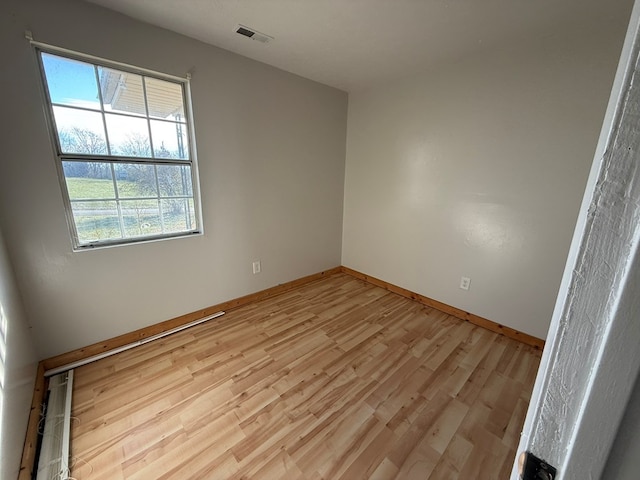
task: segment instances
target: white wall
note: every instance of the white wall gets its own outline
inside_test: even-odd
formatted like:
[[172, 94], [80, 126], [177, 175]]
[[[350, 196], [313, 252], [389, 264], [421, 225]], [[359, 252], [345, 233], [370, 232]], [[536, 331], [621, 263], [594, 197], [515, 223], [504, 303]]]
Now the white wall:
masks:
[[[598, 25], [563, 25], [523, 42], [489, 49], [482, 54], [445, 65], [441, 68], [369, 90], [350, 93], [349, 101], [342, 264], [537, 337], [546, 336], [580, 203], [596, 145], [629, 16], [619, 15], [601, 19]], [[458, 288], [461, 275], [472, 278], [469, 292]]]
[[[0, 91], [4, 92], [0, 143], [4, 147], [0, 168], [0, 219], [41, 358], [52, 356], [255, 291], [339, 265], [341, 260], [341, 243], [347, 98], [346, 93], [91, 5], [73, 0], [4, 0], [0, 5], [0, 55], [4, 73], [0, 77]], [[36, 40], [174, 75], [193, 71], [192, 91], [205, 227], [204, 236], [76, 253], [72, 251], [42, 105], [35, 56], [24, 37], [24, 29], [32, 30]], [[263, 273], [253, 276], [250, 264], [260, 258]]]
[[0, 479], [17, 479], [33, 391], [37, 367], [37, 356], [23, 309], [22, 300], [16, 286], [12, 267], [7, 253], [1, 230], [0, 233], [0, 404]]

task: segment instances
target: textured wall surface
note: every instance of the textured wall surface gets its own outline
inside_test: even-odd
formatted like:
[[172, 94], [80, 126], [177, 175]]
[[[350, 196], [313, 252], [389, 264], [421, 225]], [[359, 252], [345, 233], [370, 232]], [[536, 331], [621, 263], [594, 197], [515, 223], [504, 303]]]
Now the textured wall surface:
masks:
[[[347, 100], [346, 93], [80, 1], [7, 0], [0, 3], [0, 56], [3, 66], [0, 84], [5, 93], [2, 130], [3, 160], [0, 164], [0, 220], [40, 355], [46, 357], [81, 347], [223, 301], [340, 265]], [[33, 49], [23, 37], [25, 29], [32, 30], [35, 40], [181, 77], [191, 70], [193, 75], [191, 84], [205, 232], [203, 236], [73, 253], [51, 146], [45, 123], [39, 75]], [[262, 260], [262, 274], [252, 275], [253, 260]]]

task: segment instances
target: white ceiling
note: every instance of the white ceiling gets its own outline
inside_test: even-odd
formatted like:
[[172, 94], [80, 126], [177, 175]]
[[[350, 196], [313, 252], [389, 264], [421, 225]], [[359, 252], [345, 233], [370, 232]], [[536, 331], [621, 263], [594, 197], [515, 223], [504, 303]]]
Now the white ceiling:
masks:
[[[431, 67], [443, 60], [460, 57], [517, 37], [543, 35], [553, 28], [594, 28], [598, 20], [629, 15], [632, 0], [217, 0], [87, 0], [132, 17], [165, 28], [320, 82], [348, 91], [369, 86]], [[239, 23], [275, 37], [271, 43], [263, 44], [235, 33], [234, 28]]]

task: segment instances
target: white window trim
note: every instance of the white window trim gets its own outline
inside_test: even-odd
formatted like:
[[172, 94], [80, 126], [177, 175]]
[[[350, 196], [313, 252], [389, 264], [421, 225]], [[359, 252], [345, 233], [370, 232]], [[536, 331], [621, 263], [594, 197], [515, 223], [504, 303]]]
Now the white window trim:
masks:
[[[182, 238], [187, 238], [204, 233], [195, 129], [192, 106], [191, 82], [191, 73], [181, 77], [99, 57], [32, 40], [30, 32], [26, 32], [26, 37], [34, 48], [41, 85], [41, 91], [46, 113], [45, 116], [48, 129], [64, 205], [66, 218], [74, 252], [78, 252]], [[145, 159], [107, 155], [63, 154], [59, 141], [53, 111], [53, 105], [49, 96], [44, 69], [41, 58], [41, 53], [47, 53], [101, 66], [182, 84], [184, 99], [184, 110], [187, 128], [189, 156], [189, 160], [177, 162], [160, 159]], [[175, 165], [191, 165], [192, 194], [196, 225], [195, 230], [137, 237], [124, 238], [81, 244], [79, 240], [63, 167], [63, 161], [74, 157], [85, 160], [110, 163], [140, 163], [154, 165], [165, 163]]]

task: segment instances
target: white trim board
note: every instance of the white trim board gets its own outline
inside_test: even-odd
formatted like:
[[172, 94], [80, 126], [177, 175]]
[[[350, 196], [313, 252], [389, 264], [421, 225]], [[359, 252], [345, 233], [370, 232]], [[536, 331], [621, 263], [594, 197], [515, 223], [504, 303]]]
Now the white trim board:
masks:
[[86, 358], [54, 368], [45, 371], [43, 376], [49, 377], [81, 366], [133, 348], [167, 336], [219, 317], [225, 314], [225, 311], [220, 311], [205, 317], [157, 334], [136, 341]]
[[[637, 254], [640, 240], [640, 87], [633, 85], [640, 48], [640, 3], [636, 1], [629, 26], [568, 258], [518, 451], [527, 450], [558, 468], [558, 479], [599, 479], [601, 475], [640, 367], [640, 299], [637, 294], [640, 287], [640, 259]], [[511, 478], [518, 479], [515, 462]]]

